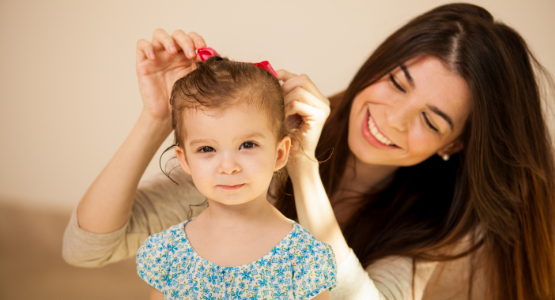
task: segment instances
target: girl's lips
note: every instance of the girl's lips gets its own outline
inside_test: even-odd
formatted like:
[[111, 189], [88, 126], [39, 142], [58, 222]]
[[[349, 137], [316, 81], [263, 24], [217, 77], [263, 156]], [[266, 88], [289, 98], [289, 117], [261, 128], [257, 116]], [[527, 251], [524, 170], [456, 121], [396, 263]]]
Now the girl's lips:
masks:
[[230, 190], [236, 190], [240, 188], [246, 184], [240, 184], [238, 185], [219, 185], [217, 186], [223, 188], [221, 189]]
[[364, 119], [363, 119], [361, 131], [362, 131], [362, 135], [366, 140], [367, 142], [376, 148], [381, 149], [399, 149], [399, 147], [391, 145], [386, 145], [377, 140], [371, 133], [368, 127], [368, 123], [370, 114], [369, 115], [369, 111], [367, 108], [365, 115]]

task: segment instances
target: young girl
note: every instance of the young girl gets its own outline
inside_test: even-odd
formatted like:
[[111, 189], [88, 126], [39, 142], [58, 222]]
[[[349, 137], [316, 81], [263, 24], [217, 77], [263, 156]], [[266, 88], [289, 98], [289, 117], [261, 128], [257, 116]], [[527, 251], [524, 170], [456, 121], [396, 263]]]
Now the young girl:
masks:
[[197, 64], [197, 69], [179, 80], [174, 85], [170, 102], [172, 109], [172, 126], [175, 131], [176, 155], [184, 171], [192, 176], [195, 186], [207, 198], [208, 208], [197, 216], [149, 237], [137, 254], [138, 275], [153, 287], [150, 299], [329, 299], [329, 292], [336, 284], [336, 266], [334, 254], [330, 246], [317, 240], [305, 229], [295, 222], [285, 217], [267, 201], [267, 196], [270, 184], [275, 172], [283, 180], [280, 172], [287, 162], [291, 141], [284, 124], [283, 93], [271, 67], [266, 63], [253, 64], [231, 61], [220, 57], [211, 49], [200, 49], [199, 56], [205, 61]]

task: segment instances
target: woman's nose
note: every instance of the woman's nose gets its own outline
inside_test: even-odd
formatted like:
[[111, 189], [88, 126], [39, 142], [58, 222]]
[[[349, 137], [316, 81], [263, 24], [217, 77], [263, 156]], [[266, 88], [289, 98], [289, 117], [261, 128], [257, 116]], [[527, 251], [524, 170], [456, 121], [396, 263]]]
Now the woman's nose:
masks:
[[393, 105], [389, 106], [385, 113], [385, 116], [389, 126], [401, 132], [406, 131], [410, 122], [411, 115], [413, 115], [413, 111], [412, 107], [408, 101], [398, 101]]
[[241, 166], [233, 155], [223, 155], [222, 159], [220, 163], [218, 172], [221, 174], [225, 174], [230, 175], [236, 173], [241, 172]]

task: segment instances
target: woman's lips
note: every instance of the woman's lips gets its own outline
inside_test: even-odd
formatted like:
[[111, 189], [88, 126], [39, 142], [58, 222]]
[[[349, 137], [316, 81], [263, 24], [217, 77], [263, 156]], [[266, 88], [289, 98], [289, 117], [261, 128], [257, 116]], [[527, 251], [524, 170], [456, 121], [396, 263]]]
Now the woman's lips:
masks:
[[368, 123], [370, 115], [368, 110], [366, 110], [365, 116], [361, 127], [362, 135], [368, 143], [375, 147], [375, 148], [382, 149], [399, 149], [399, 147], [394, 145], [386, 145], [381, 142], [374, 137], [370, 131], [368, 127]]
[[218, 187], [219, 187], [226, 190], [236, 190], [240, 188], [246, 184], [239, 184], [237, 185], [218, 185]]

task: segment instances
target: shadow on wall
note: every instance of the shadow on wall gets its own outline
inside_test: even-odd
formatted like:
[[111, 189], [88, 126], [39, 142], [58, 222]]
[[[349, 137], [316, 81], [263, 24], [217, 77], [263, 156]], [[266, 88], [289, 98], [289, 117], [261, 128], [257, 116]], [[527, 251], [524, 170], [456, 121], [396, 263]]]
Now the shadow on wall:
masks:
[[4, 300], [49, 299], [63, 300], [68, 299], [92, 300], [105, 299], [148, 299], [150, 287], [140, 279], [136, 273], [135, 260], [131, 259], [101, 268], [95, 269], [89, 269], [73, 267], [64, 262], [61, 256], [62, 237], [70, 215], [65, 213], [31, 210], [0, 203], [0, 299]]

